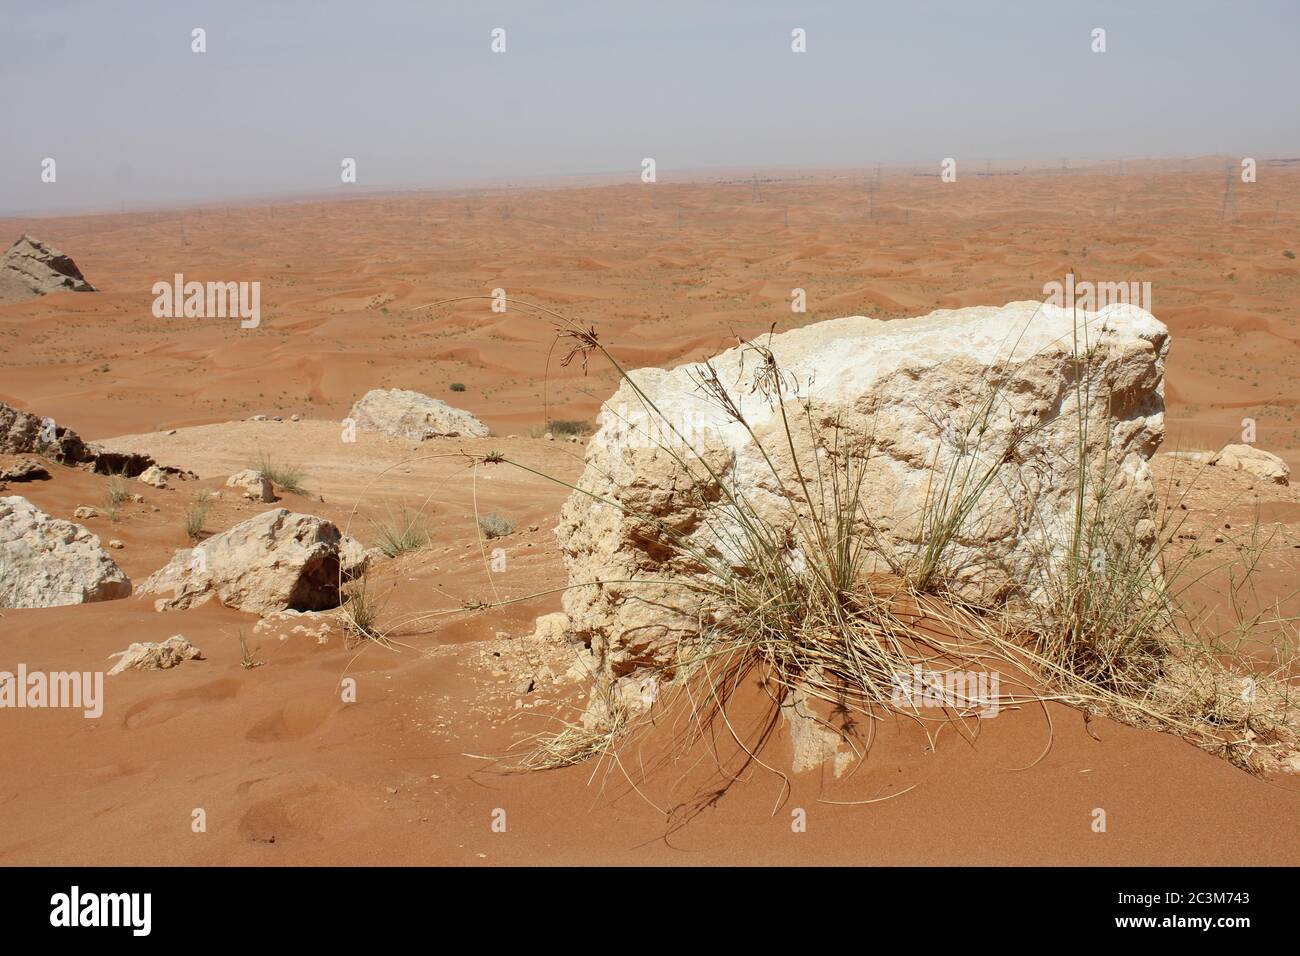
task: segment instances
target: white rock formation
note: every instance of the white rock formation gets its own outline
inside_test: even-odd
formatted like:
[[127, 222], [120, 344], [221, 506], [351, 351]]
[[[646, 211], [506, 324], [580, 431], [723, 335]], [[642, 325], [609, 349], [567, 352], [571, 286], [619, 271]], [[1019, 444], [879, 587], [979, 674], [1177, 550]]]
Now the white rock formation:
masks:
[[1289, 485], [1289, 467], [1285, 461], [1277, 456], [1250, 445], [1242, 444], [1228, 444], [1209, 461], [1214, 466], [1245, 472], [1266, 481], [1282, 485]]
[[243, 497], [266, 503], [274, 502], [275, 498], [273, 484], [262, 471], [253, 469], [246, 469], [229, 476], [225, 486], [241, 489]]
[[349, 416], [359, 428], [377, 431], [389, 436], [420, 441], [439, 436], [488, 437], [489, 429], [472, 414], [420, 393], [401, 389], [375, 389], [368, 392], [352, 407]]
[[215, 598], [228, 607], [263, 614], [287, 609], [322, 610], [337, 606], [341, 554], [348, 546], [335, 524], [319, 517], [279, 508], [264, 512], [202, 542], [197, 547], [178, 550], [167, 565], [152, 575], [139, 589], [141, 594], [171, 594], [154, 602], [159, 611], [193, 607]]
[[566, 644], [566, 634], [568, 626], [568, 616], [562, 612], [557, 612], [539, 616], [535, 622], [534, 630], [527, 639], [549, 644], [562, 645]]
[[48, 479], [51, 477], [47, 468], [38, 461], [27, 458], [9, 458], [0, 459], [0, 482], [25, 482]]
[[167, 488], [167, 475], [162, 469], [155, 465], [149, 467], [137, 477], [140, 481], [156, 488], [163, 489]]
[[[571, 638], [591, 645], [606, 687], [591, 696], [627, 702], [643, 699], [641, 670], [671, 662], [678, 641], [696, 638], [701, 628], [699, 593], [677, 584], [706, 571], [682, 546], [698, 547], [719, 565], [743, 568], [746, 561], [732, 494], [779, 535], [788, 534], [789, 561], [798, 569], [804, 556], [794, 513], [806, 516], [795, 460], [817, 497], [816, 475], [851, 457], [862, 472], [862, 508], [878, 543], [875, 566], [879, 571], [917, 555], [928, 536], [921, 516], [948, 476], [992, 477], [944, 557], [946, 587], [972, 601], [1041, 600], [1044, 568], [1069, 542], [1079, 470], [1078, 414], [1081, 405], [1090, 423], [1088, 469], [1108, 452], [1114, 499], [1134, 511], [1130, 524], [1141, 547], [1155, 545], [1154, 484], [1147, 462], [1163, 439], [1163, 371], [1169, 336], [1165, 326], [1144, 310], [1122, 305], [1079, 315], [1033, 302], [942, 311], [897, 322], [855, 317], [826, 321], [757, 341], [775, 356], [776, 373], [755, 349], [733, 348], [711, 360], [726, 399], [700, 385], [703, 365], [638, 370], [630, 375], [665, 416], [651, 415], [626, 381], [605, 405], [599, 429], [587, 446], [585, 473], [562, 511], [557, 533], [572, 585], [563, 598]], [[748, 429], [723, 409], [727, 401], [745, 417]], [[1076, 331], [1082, 375], [1076, 391]], [[783, 407], [795, 450], [787, 441]]]
[[73, 261], [59, 250], [25, 233], [0, 258], [0, 302], [10, 302], [61, 291], [95, 291], [94, 287], [87, 281]]
[[21, 496], [0, 497], [0, 607], [29, 608], [61, 606], [122, 598], [131, 594], [131, 582], [101, 546], [99, 538], [80, 525], [48, 515]]
[[108, 672], [108, 676], [115, 676], [129, 669], [148, 670], [169, 669], [184, 661], [203, 659], [200, 650], [178, 633], [161, 642], [140, 642], [130, 644], [127, 650], [110, 655], [110, 659], [118, 658], [117, 662]]

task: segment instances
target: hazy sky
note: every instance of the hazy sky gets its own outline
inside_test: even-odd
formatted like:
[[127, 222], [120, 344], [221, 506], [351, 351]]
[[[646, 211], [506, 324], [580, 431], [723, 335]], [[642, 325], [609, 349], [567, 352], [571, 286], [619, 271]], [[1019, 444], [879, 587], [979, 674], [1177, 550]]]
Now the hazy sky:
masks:
[[[0, 16], [0, 214], [208, 200], [279, 192], [340, 190], [340, 162], [355, 157], [360, 186], [451, 185], [473, 179], [640, 171], [642, 157], [655, 157], [662, 182], [677, 168], [870, 165], [878, 161], [1091, 158], [1151, 155], [1300, 155], [1300, 2], [1293, 0], [1058, 2], [1051, 0], [873, 0], [727, 3], [702, 0], [602, 0], [598, 2], [440, 2], [436, 0], [47, 0], [25, 3], [5, 0]], [[48, 156], [57, 162], [57, 183], [41, 183], [41, 162]], [[207, 29], [207, 53], [191, 53], [192, 28]], [[791, 29], [807, 31], [807, 53], [791, 53]], [[506, 29], [506, 53], [490, 52], [492, 28]], [[1106, 29], [1107, 53], [1091, 52], [1093, 27]]]

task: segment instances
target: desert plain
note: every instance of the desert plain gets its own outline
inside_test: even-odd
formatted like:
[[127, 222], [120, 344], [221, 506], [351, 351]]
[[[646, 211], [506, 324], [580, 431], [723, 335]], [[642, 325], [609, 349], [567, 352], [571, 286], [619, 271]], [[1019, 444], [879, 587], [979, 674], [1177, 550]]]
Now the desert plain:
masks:
[[[1058, 703], [1008, 709], [970, 734], [955, 728], [931, 739], [903, 722], [881, 722], [866, 758], [851, 774], [773, 772], [793, 743], [775, 726], [763, 764], [746, 759], [722, 733], [709, 753], [678, 754], [653, 735], [619, 759], [520, 774], [509, 759], [531, 736], [581, 711], [588, 688], [566, 647], [530, 640], [536, 617], [559, 610], [566, 572], [551, 529], [583, 466], [584, 436], [572, 441], [553, 422], [593, 424], [619, 380], [606, 363], [574, 356], [544, 312], [492, 303], [494, 288], [589, 327], [625, 368], [670, 367], [711, 356], [745, 338], [848, 315], [895, 319], [941, 310], [1043, 298], [1044, 285], [1072, 273], [1085, 280], [1151, 282], [1151, 311], [1169, 327], [1165, 442], [1152, 464], [1158, 484], [1183, 488], [1186, 541], [1266, 532], [1252, 601], [1295, 616], [1300, 537], [1300, 490], [1221, 469], [1195, 469], [1167, 452], [1220, 450], [1254, 421], [1254, 444], [1300, 467], [1297, 409], [1300, 162], [1262, 162], [1257, 182], [1243, 183], [1217, 157], [1032, 168], [998, 163], [942, 184], [932, 170], [782, 171], [673, 180], [350, 195], [0, 222], [0, 245], [31, 233], [70, 256], [95, 288], [0, 304], [0, 402], [52, 419], [113, 450], [142, 452], [196, 477], [160, 488], [129, 481], [140, 500], [105, 509], [111, 478], [71, 467], [3, 489], [62, 519], [91, 507], [87, 526], [136, 586], [187, 545], [186, 510], [206, 493], [205, 533], [217, 533], [270, 507], [233, 494], [226, 477], [268, 459], [300, 472], [304, 492], [279, 491], [275, 506], [328, 518], [369, 548], [394, 512], [419, 511], [431, 533], [421, 549], [376, 563], [372, 574], [393, 646], [349, 642], [337, 618], [266, 619], [218, 605], [157, 612], [149, 595], [63, 607], [0, 609], [0, 669], [97, 670], [130, 644], [184, 634], [204, 659], [106, 678], [103, 717], [56, 709], [0, 712], [0, 864], [1102, 864], [1293, 865], [1300, 861], [1300, 774], [1252, 774], [1175, 736], [1093, 718]], [[345, 442], [341, 423], [360, 396], [374, 388], [412, 389], [473, 413], [492, 435], [406, 441], [364, 431]], [[155, 318], [151, 288], [180, 272], [188, 280], [261, 282], [261, 322], [253, 329], [232, 318]], [[490, 511], [510, 518], [514, 530], [485, 544], [475, 519]], [[1209, 575], [1193, 595], [1221, 614], [1223, 582]], [[1106, 809], [1106, 832], [1090, 827], [1094, 808]], [[481, 460], [495, 452], [533, 471]], [[791, 311], [793, 290], [803, 289], [807, 311]], [[355, 680], [355, 701], [340, 698], [344, 679]]]

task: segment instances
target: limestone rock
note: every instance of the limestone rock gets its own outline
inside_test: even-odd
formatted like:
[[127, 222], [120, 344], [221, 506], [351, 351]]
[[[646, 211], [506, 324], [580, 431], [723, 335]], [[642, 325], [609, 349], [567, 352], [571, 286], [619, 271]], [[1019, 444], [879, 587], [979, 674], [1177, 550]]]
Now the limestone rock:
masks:
[[20, 496], [0, 497], [0, 607], [28, 608], [61, 606], [122, 598], [131, 594], [130, 581], [101, 546], [99, 538], [80, 525], [50, 516]]
[[229, 477], [226, 483], [227, 487], [241, 488], [243, 497], [266, 503], [274, 502], [275, 498], [273, 484], [261, 471], [253, 469], [245, 469]]
[[185, 639], [182, 635], [176, 634], [161, 642], [142, 642], [130, 644], [127, 650], [110, 655], [109, 658], [119, 658], [118, 662], [108, 671], [108, 676], [115, 676], [129, 669], [148, 670], [168, 669], [188, 660], [202, 660], [201, 651]]
[[567, 615], [562, 612], [557, 612], [539, 616], [536, 620], [534, 630], [528, 639], [549, 644], [562, 645], [566, 643], [566, 633], [569, 623]]
[[0, 302], [13, 302], [62, 291], [95, 291], [72, 260], [57, 249], [29, 235], [23, 234], [0, 259]]
[[1281, 485], [1289, 485], [1289, 467], [1285, 461], [1277, 456], [1250, 445], [1242, 444], [1229, 444], [1213, 457], [1210, 464], [1238, 471], [1242, 471], [1264, 480]]
[[342, 534], [339, 548], [344, 581], [358, 577], [366, 572], [373, 563], [383, 556], [381, 550], [377, 548], [366, 549], [358, 540], [346, 534]]
[[140, 594], [169, 594], [154, 603], [159, 611], [192, 607], [214, 598], [227, 607], [264, 614], [284, 610], [323, 610], [337, 606], [342, 535], [334, 524], [322, 518], [278, 508], [262, 513], [207, 539], [197, 547], [178, 550], [167, 565], [152, 575], [140, 588]]
[[[794, 462], [816, 490], [816, 474], [852, 458], [862, 473], [861, 520], [870, 522], [875, 550], [867, 570], [884, 570], [915, 559], [929, 537], [922, 519], [927, 496], [950, 475], [991, 475], [991, 481], [944, 554], [944, 587], [972, 602], [1042, 601], [1046, 567], [1069, 543], [1079, 473], [1079, 405], [1089, 421], [1088, 470], [1108, 452], [1115, 498], [1130, 510], [1137, 547], [1155, 547], [1155, 488], [1147, 462], [1164, 438], [1163, 376], [1168, 330], [1148, 312], [1128, 305], [1078, 313], [1033, 301], [946, 311], [896, 322], [857, 317], [826, 321], [760, 340], [776, 359], [775, 371], [754, 348], [735, 347], [710, 360], [725, 399], [700, 381], [713, 374], [701, 365], [633, 371], [630, 376], [700, 455], [692, 453], [658, 416], [651, 416], [626, 381], [607, 402], [586, 452], [586, 470], [562, 510], [557, 533], [570, 580], [563, 599], [571, 639], [591, 647], [600, 668], [592, 699], [624, 704], [644, 699], [643, 668], [671, 663], [679, 643], [701, 634], [701, 598], [687, 584], [709, 576], [698, 555], [702, 554], [716, 567], [746, 567], [734, 495], [787, 542], [788, 559], [796, 569], [805, 558], [799, 520], [809, 517]], [[1075, 332], [1088, 345], [1076, 391]], [[725, 410], [728, 402], [746, 418], [749, 430]], [[783, 426], [782, 408], [792, 434], [793, 454]]]
[[11, 458], [7, 456], [0, 461], [0, 482], [26, 482], [38, 480], [45, 480], [51, 477], [47, 468], [38, 461], [30, 458]]
[[148, 468], [138, 476], [139, 480], [144, 483], [160, 489], [167, 489], [167, 476], [158, 466], [154, 465]]
[[349, 416], [359, 428], [378, 431], [391, 437], [422, 441], [439, 436], [488, 437], [489, 429], [472, 414], [420, 393], [401, 389], [373, 389], [352, 406]]
[[74, 467], [87, 467], [99, 474], [117, 474], [134, 477], [156, 463], [152, 457], [143, 454], [110, 451], [95, 443], [84, 443], [73, 429], [57, 424], [53, 419], [17, 409], [0, 402], [0, 455], [42, 454], [62, 464]]

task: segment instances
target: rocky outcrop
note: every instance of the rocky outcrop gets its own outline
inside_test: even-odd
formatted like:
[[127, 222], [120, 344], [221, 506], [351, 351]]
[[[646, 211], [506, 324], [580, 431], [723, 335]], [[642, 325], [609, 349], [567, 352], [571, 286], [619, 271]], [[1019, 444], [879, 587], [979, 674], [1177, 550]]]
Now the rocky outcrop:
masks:
[[567, 615], [562, 612], [556, 612], [539, 616], [535, 622], [533, 631], [527, 639], [547, 644], [562, 645], [567, 643], [567, 634], [569, 623]]
[[159, 489], [164, 489], [168, 487], [166, 473], [156, 465], [152, 465], [147, 468], [138, 476], [138, 480], [146, 484]]
[[118, 658], [117, 662], [108, 672], [108, 676], [115, 676], [129, 669], [146, 670], [169, 669], [185, 661], [202, 659], [201, 651], [178, 633], [161, 642], [139, 642], [130, 644], [127, 650], [110, 655], [110, 659]]
[[94, 288], [85, 278], [74, 262], [59, 250], [25, 233], [0, 259], [0, 303], [19, 301], [61, 291], [94, 292]]
[[[41, 454], [70, 467], [84, 467], [101, 474], [118, 474], [130, 477], [137, 476], [156, 463], [152, 457], [142, 454], [109, 451], [94, 443], [86, 443], [71, 429], [60, 425], [50, 418], [43, 418], [0, 402], [0, 455]], [[164, 469], [171, 473], [179, 473], [178, 469]]]
[[822, 495], [830, 468], [844, 476], [849, 461], [862, 483], [857, 529], [872, 545], [868, 568], [884, 571], [914, 562], [931, 536], [936, 499], [947, 486], [952, 505], [987, 475], [987, 491], [977, 497], [943, 556], [945, 588], [973, 602], [1042, 601], [1045, 570], [1069, 543], [1080, 468], [1080, 411], [1089, 423], [1085, 472], [1106, 460], [1116, 508], [1122, 500], [1138, 548], [1155, 546], [1154, 483], [1147, 461], [1163, 439], [1163, 371], [1168, 342], [1167, 328], [1146, 311], [1123, 305], [1088, 314], [1022, 301], [999, 308], [969, 308], [891, 322], [855, 317], [822, 322], [726, 351], [705, 365], [634, 371], [630, 376], [664, 416], [650, 413], [626, 381], [604, 406], [600, 428], [587, 446], [585, 472], [563, 509], [557, 532], [571, 584], [563, 598], [571, 638], [589, 644], [596, 656], [603, 699], [641, 700], [640, 674], [647, 666], [670, 664], [680, 641], [692, 641], [710, 624], [690, 583], [716, 575], [706, 565], [744, 572], [747, 560], [736, 500], [767, 527], [795, 570], [803, 566], [808, 498]]
[[167, 565], [152, 575], [139, 589], [141, 594], [171, 594], [154, 602], [159, 611], [194, 607], [214, 598], [228, 607], [262, 614], [289, 609], [304, 611], [328, 609], [339, 605], [340, 564], [347, 571], [348, 540], [332, 522], [319, 517], [279, 508], [262, 513], [208, 539], [196, 547], [178, 550]]
[[275, 498], [273, 485], [263, 472], [253, 469], [246, 469], [232, 475], [227, 479], [226, 486], [240, 489], [243, 497], [256, 501], [267, 503], [273, 502]]
[[7, 482], [28, 482], [40, 480], [46, 480], [50, 478], [49, 472], [39, 461], [29, 458], [2, 456], [0, 460], [0, 483]]
[[489, 429], [470, 413], [418, 392], [399, 389], [375, 389], [366, 393], [352, 408], [349, 415], [358, 428], [380, 432], [391, 437], [421, 441], [436, 437], [488, 437]]
[[21, 496], [0, 497], [0, 607], [23, 608], [51, 607], [110, 600], [129, 596], [131, 589], [130, 581], [101, 546], [99, 538], [80, 525], [48, 515]]
[[1285, 461], [1277, 456], [1250, 445], [1242, 444], [1228, 444], [1209, 461], [1211, 465], [1244, 472], [1266, 481], [1282, 485], [1289, 485], [1289, 467]]

